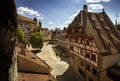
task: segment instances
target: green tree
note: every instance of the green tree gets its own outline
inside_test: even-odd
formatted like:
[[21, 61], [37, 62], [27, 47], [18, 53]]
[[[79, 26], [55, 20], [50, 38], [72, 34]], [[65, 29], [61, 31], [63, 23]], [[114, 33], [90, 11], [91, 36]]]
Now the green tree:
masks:
[[36, 32], [35, 33], [31, 33], [30, 38], [30, 42], [33, 48], [37, 48], [37, 50], [42, 48], [43, 45], [43, 41], [42, 36], [40, 33]]
[[16, 34], [17, 38], [20, 43], [23, 42], [24, 38], [24, 32], [19, 28], [16, 29]]

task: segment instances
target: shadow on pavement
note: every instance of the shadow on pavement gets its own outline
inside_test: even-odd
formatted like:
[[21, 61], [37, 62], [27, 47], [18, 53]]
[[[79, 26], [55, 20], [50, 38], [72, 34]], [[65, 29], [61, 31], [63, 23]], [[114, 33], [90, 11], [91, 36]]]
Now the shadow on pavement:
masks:
[[77, 77], [77, 74], [73, 71], [71, 67], [69, 67], [64, 73], [63, 75], [56, 76], [57, 81], [81, 81], [79, 77]]

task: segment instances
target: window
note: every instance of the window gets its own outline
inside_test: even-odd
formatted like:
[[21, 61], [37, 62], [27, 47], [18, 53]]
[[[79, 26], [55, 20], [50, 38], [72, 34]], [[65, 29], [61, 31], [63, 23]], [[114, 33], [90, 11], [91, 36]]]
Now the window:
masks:
[[85, 56], [88, 58], [90, 58], [90, 53], [86, 51], [85, 52]]
[[89, 76], [89, 81], [93, 81], [94, 80], [90, 77]]
[[77, 44], [77, 39], [75, 41]]
[[79, 31], [82, 32], [83, 32], [83, 28], [80, 28]]
[[96, 62], [96, 55], [93, 55], [92, 53], [91, 58], [92, 60]]
[[87, 70], [90, 71], [90, 65], [87, 64], [86, 67]]
[[97, 70], [94, 68], [93, 67], [92, 73], [96, 76], [97, 76]]
[[22, 26], [22, 22], [20, 25]]
[[71, 30], [69, 28], [68, 33], [71, 33]]
[[74, 51], [73, 50], [73, 47], [71, 46], [70, 45], [70, 50]]
[[71, 39], [69, 39], [69, 42], [71, 42]]
[[80, 52], [81, 55], [85, 55], [85, 50], [81, 49]]
[[82, 60], [80, 62], [81, 67], [82, 66], [84, 66], [84, 64]]
[[88, 40], [86, 40], [86, 44], [89, 45], [90, 45], [90, 41]]
[[78, 70], [80, 74], [84, 77], [85, 77], [85, 75], [82, 69], [79, 68]]
[[81, 44], [84, 44], [84, 40], [81, 40]]

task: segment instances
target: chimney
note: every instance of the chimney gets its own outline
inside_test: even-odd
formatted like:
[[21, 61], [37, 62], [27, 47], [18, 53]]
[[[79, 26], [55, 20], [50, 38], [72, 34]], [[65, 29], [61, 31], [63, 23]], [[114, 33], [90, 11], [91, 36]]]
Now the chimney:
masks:
[[83, 16], [83, 27], [86, 28], [87, 24], [87, 5], [84, 5], [83, 8], [83, 14], [82, 12]]
[[88, 9], [87, 5], [84, 5], [83, 8], [84, 11], [87, 11]]

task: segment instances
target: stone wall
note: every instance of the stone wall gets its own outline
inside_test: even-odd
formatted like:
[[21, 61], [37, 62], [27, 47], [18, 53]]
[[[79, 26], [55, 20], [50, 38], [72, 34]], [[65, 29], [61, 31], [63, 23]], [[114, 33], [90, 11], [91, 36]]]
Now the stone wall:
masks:
[[12, 60], [12, 64], [9, 70], [9, 81], [18, 81], [18, 74], [17, 61], [17, 52], [15, 50], [14, 53]]
[[0, 37], [1, 35], [0, 40], [0, 81], [10, 81], [8, 80], [9, 74], [9, 69], [12, 63], [13, 49], [14, 51], [15, 45], [15, 30], [17, 27], [17, 18], [16, 18], [17, 16], [15, 4], [14, 0], [0, 0], [0, 12], [1, 10], [0, 15]]

